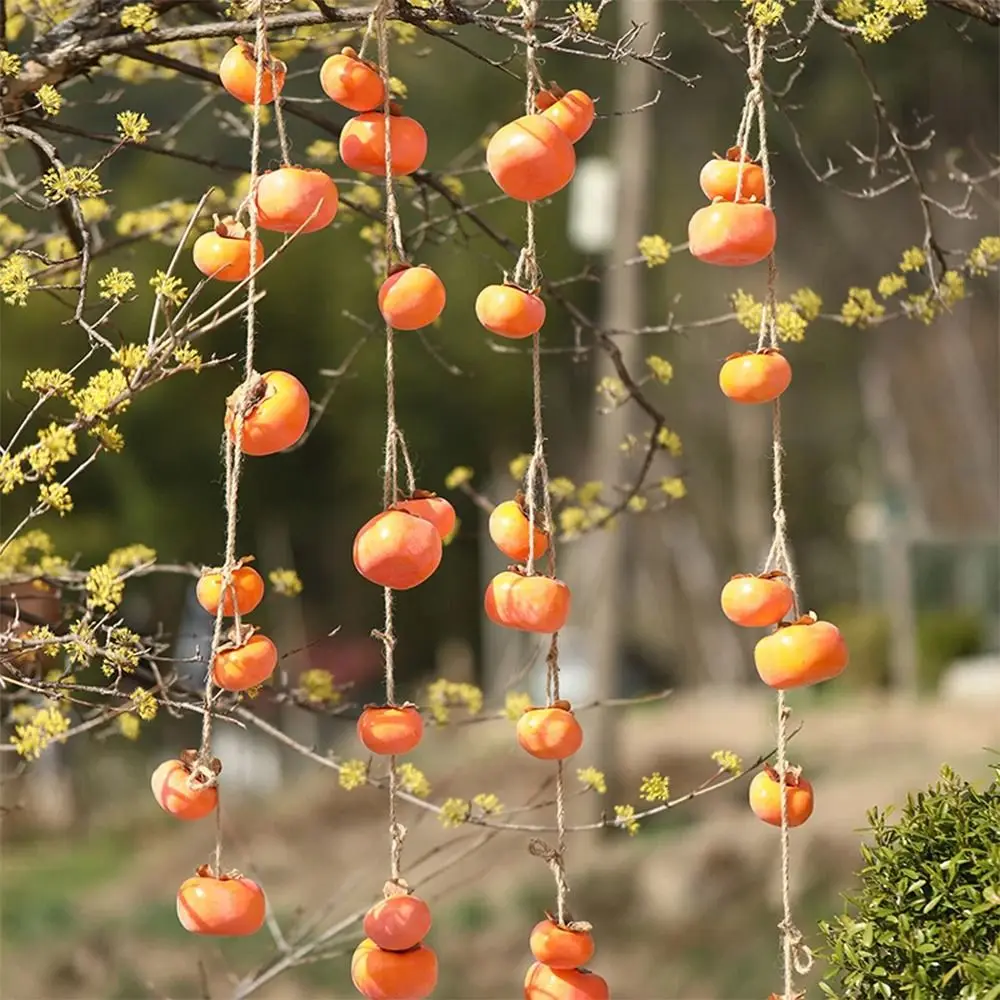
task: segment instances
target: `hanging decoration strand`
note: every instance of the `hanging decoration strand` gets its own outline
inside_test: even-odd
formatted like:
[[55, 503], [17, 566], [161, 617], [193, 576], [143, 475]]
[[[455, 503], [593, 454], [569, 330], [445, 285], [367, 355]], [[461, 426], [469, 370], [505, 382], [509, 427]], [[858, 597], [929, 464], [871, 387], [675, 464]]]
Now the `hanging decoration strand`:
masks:
[[[790, 884], [790, 842], [786, 777], [789, 772], [787, 756], [789, 710], [783, 689], [777, 692], [777, 772], [780, 791], [780, 836], [782, 920], [779, 926], [781, 933], [784, 1000], [795, 1000], [795, 974], [805, 975], [812, 968], [813, 958], [793, 920]], [[749, 90], [736, 143], [745, 151], [753, 124], [757, 126], [759, 145], [758, 155], [764, 178], [765, 204], [772, 208], [772, 181], [762, 74], [766, 33], [761, 29], [750, 25], [747, 36]], [[790, 556], [785, 505], [781, 407], [779, 398], [772, 403], [773, 540], [763, 571], [778, 570], [785, 574], [793, 595], [793, 614], [799, 616], [798, 586]], [[756, 350], [778, 349], [776, 284], [777, 272], [774, 251], [768, 256], [768, 271], [766, 295]], [[744, 162], [741, 156], [737, 180], [737, 198], [740, 193]]]

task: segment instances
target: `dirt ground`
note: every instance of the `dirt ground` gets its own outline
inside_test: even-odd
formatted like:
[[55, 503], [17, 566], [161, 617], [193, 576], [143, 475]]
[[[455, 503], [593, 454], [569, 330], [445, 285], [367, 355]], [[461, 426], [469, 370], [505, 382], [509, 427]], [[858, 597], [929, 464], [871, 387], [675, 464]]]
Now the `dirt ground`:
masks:
[[[159, 812], [145, 790], [117, 784], [118, 810], [84, 838], [5, 845], [2, 862], [0, 995], [9, 1000], [110, 1000], [260, 997], [281, 1000], [353, 997], [348, 957], [360, 930], [349, 918], [370, 904], [386, 876], [388, 852], [384, 795], [370, 789], [348, 792], [337, 787], [332, 773], [316, 765], [268, 800], [226, 801], [224, 866], [240, 868], [263, 883], [278, 924], [251, 939], [220, 943], [191, 938], [178, 927], [173, 910], [174, 888], [212, 852], [214, 831], [209, 823], [180, 824]], [[623, 831], [571, 835], [567, 853], [572, 915], [592, 922], [598, 947], [592, 967], [610, 981], [615, 1000], [757, 1000], [778, 988], [779, 862], [777, 832], [749, 814], [745, 780], [649, 820], [633, 838]], [[849, 887], [868, 808], [903, 801], [907, 792], [931, 784], [945, 761], [973, 780], [988, 777], [986, 748], [1000, 743], [997, 706], [866, 701], [843, 704], [810, 703], [795, 713], [807, 723], [793, 741], [789, 757], [806, 768], [818, 795], [811, 822], [793, 833], [792, 885], [799, 928], [816, 945], [816, 921], [839, 910], [838, 894]], [[504, 832], [492, 836], [478, 828], [445, 829], [427, 812], [404, 807], [401, 818], [408, 828], [403, 866], [436, 915], [430, 942], [438, 953], [441, 972], [437, 1000], [516, 1000], [528, 961], [527, 934], [553, 900], [551, 875], [526, 849], [531, 835], [552, 841], [553, 833]], [[701, 693], [620, 715], [620, 778], [637, 808], [639, 778], [655, 770], [669, 776], [675, 799], [712, 775], [711, 751], [731, 748], [750, 762], [773, 746], [773, 702], [765, 697]], [[514, 749], [510, 724], [501, 721], [432, 732], [414, 761], [431, 777], [435, 800], [492, 791], [506, 804], [509, 821], [552, 825], [553, 808], [511, 812], [537, 793], [549, 799], [552, 767], [526, 758]], [[291, 960], [300, 934], [313, 928], [307, 937], [344, 925], [303, 965]], [[271, 967], [276, 958], [295, 968], [247, 993], [253, 971]], [[582, 823], [596, 815], [593, 795], [573, 798], [568, 821]], [[585, 746], [569, 771], [594, 763]]]

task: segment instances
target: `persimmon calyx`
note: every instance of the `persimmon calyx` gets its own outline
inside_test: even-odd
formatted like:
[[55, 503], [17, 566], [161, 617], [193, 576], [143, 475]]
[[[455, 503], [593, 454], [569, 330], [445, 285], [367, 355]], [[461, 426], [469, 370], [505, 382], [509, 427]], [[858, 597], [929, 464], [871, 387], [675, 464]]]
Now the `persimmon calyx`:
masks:
[[718, 158], [727, 160], [731, 162], [738, 162], [741, 160], [746, 164], [755, 165], [755, 161], [744, 152], [740, 146], [736, 145], [728, 148], [724, 156]]
[[[255, 556], [251, 555], [247, 555], [239, 558], [232, 565], [233, 572], [255, 561]], [[211, 567], [203, 566], [200, 575], [203, 576], [216, 573], [220, 574], [224, 574], [225, 570], [225, 566], [217, 567]]]
[[[798, 788], [803, 770], [801, 766], [786, 765], [784, 777], [784, 784], [788, 787]], [[780, 782], [780, 775], [776, 768], [768, 762], [764, 762], [763, 769], [773, 781]]]
[[217, 653], [227, 652], [241, 648], [246, 645], [259, 630], [256, 626], [246, 623], [240, 623], [239, 625], [235, 625], [227, 632], [227, 641], [218, 647]]
[[199, 866], [196, 870], [195, 874], [199, 877], [203, 877], [214, 878], [220, 881], [243, 879], [244, 877], [243, 873], [236, 869], [232, 869], [225, 873], [221, 872], [217, 873], [213, 870], [212, 866], [206, 863]]
[[396, 880], [391, 879], [385, 882], [383, 888], [383, 895], [385, 900], [402, 896], [408, 896], [412, 895], [414, 891], [402, 877], [398, 877]]
[[187, 771], [193, 776], [197, 768], [204, 768], [218, 776], [221, 772], [223, 768], [222, 762], [217, 758], [213, 757], [206, 761], [199, 761], [200, 751], [193, 749], [185, 749], [178, 757], [178, 759]]
[[402, 105], [394, 101], [390, 101], [389, 106], [389, 112], [390, 116], [397, 117], [403, 116], [403, 110]]
[[233, 216], [225, 216], [220, 219], [219, 214], [213, 213], [213, 229], [216, 234], [222, 238], [238, 240], [245, 240], [249, 238], [249, 230]]
[[[268, 50], [265, 41], [265, 46], [263, 64], [265, 70], [287, 71], [287, 67], [284, 62], [272, 56]], [[242, 50], [245, 56], [252, 62], [256, 63], [257, 54], [255, 46], [252, 43], [241, 37], [236, 37], [235, 42]]]
[[778, 629], [795, 625], [812, 625], [818, 623], [818, 617], [815, 612], [810, 612], [792, 621], [783, 621], [776, 624], [775, 628]]
[[419, 706], [415, 703], [411, 701], [407, 701], [402, 704], [388, 704], [368, 703], [363, 706], [364, 710], [375, 709], [379, 709], [386, 710], [391, 709], [400, 710], [413, 709], [419, 711]]
[[250, 375], [251, 381], [240, 386], [227, 398], [226, 405], [234, 417], [241, 411], [244, 418], [250, 415], [257, 406], [272, 392], [267, 383], [259, 373], [252, 371]]
[[789, 579], [789, 575], [784, 571], [776, 569], [758, 575], [760, 579], [775, 579], [782, 578]]
[[439, 495], [435, 492], [421, 489], [415, 489], [408, 495], [404, 497], [404, 500], [433, 499], [438, 498]]
[[565, 915], [565, 919], [561, 922], [556, 915], [547, 910], [544, 913], [547, 920], [551, 923], [565, 930], [576, 933], [590, 933], [593, 929], [593, 925], [585, 921], [574, 921], [568, 912]]

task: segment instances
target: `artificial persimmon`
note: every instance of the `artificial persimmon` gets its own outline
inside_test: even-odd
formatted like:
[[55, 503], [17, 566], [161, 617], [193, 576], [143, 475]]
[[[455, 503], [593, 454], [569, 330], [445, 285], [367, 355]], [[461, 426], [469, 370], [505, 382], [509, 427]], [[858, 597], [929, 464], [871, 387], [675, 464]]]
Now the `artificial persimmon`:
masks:
[[568, 702], [560, 701], [549, 706], [528, 708], [519, 718], [516, 727], [516, 735], [519, 746], [532, 756], [544, 760], [564, 760], [576, 753], [583, 744], [583, 731]]
[[736, 201], [739, 192], [739, 199], [755, 199], [759, 202], [763, 202], [766, 194], [765, 180], [762, 168], [754, 162], [738, 147], [734, 146], [728, 150], [724, 157], [716, 156], [705, 164], [700, 173], [699, 180], [700, 187], [710, 201], [720, 197], [725, 201]]
[[365, 938], [357, 947], [351, 960], [351, 974], [354, 985], [367, 1000], [425, 1000], [433, 991], [437, 983], [438, 965], [435, 952], [422, 944], [407, 951], [400, 952], [381, 949], [370, 938]]
[[257, 883], [238, 874], [213, 875], [207, 866], [202, 866], [194, 877], [187, 879], [179, 889], [176, 903], [177, 915], [182, 926], [192, 933], [215, 936], [248, 936], [254, 934], [263, 926], [266, 910], [265, 895]]
[[775, 689], [784, 690], [817, 684], [837, 677], [846, 667], [849, 661], [849, 651], [840, 630], [832, 623], [815, 619], [812, 615], [803, 617], [792, 623], [783, 623], [772, 633], [759, 640], [755, 646], [754, 659], [757, 671], [764, 683]]
[[475, 305], [476, 316], [484, 328], [493, 333], [511, 339], [521, 339], [531, 336], [539, 331], [545, 322], [546, 310], [544, 302], [538, 295], [524, 290], [512, 284], [507, 283], [485, 287], [477, 297]]
[[339, 206], [339, 193], [335, 181], [321, 169], [294, 166], [284, 166], [263, 173], [256, 184], [255, 199], [259, 225], [262, 229], [286, 234], [315, 232], [328, 226], [336, 217]]
[[163, 762], [155, 769], [151, 777], [151, 787], [155, 800], [163, 810], [182, 820], [198, 820], [210, 814], [218, 805], [218, 789], [214, 786], [192, 779], [192, 767], [183, 759], [172, 759]]
[[766, 348], [758, 351], [741, 352], [728, 356], [720, 369], [719, 384], [724, 395], [735, 402], [749, 404], [769, 403], [779, 397], [790, 385], [792, 378], [792, 369], [787, 359], [777, 348]]
[[485, 611], [490, 620], [497, 624], [525, 631], [550, 634], [560, 631], [568, 619], [571, 603], [570, 589], [564, 582], [550, 577], [536, 575], [528, 576], [517, 570], [511, 569], [497, 574], [487, 586], [484, 601]]
[[233, 692], [244, 691], [259, 685], [270, 677], [278, 662], [277, 648], [270, 638], [245, 627], [237, 634], [233, 634], [231, 641], [219, 648], [212, 662], [212, 678], [217, 687]]
[[[758, 818], [773, 826], [781, 826], [781, 783], [779, 774], [770, 764], [765, 764], [763, 769], [754, 776], [749, 787], [749, 801], [752, 810]], [[802, 776], [798, 769], [792, 768], [785, 771], [785, 793], [787, 826], [792, 827], [802, 826], [810, 817], [814, 807], [814, 792], [810, 782]]]
[[310, 401], [307, 391], [300, 381], [291, 374], [281, 371], [270, 371], [262, 375], [245, 391], [237, 390], [228, 398], [225, 419], [225, 426], [231, 440], [235, 442], [236, 407], [242, 403], [244, 413], [240, 445], [245, 454], [253, 456], [266, 456], [282, 451], [298, 442], [307, 428], [310, 414]]
[[553, 969], [575, 969], [586, 965], [593, 956], [595, 948], [589, 924], [575, 924], [561, 925], [550, 917], [536, 924], [530, 935], [529, 946], [534, 957], [537, 961]]
[[776, 571], [759, 575], [739, 574], [733, 576], [724, 586], [721, 593], [721, 606], [726, 617], [736, 624], [746, 627], [767, 627], [775, 624], [785, 616], [794, 604], [794, 594], [787, 580], [787, 575]]
[[777, 230], [774, 212], [768, 206], [753, 200], [727, 201], [717, 197], [713, 202], [694, 213], [688, 225], [689, 249], [692, 256], [704, 262], [726, 267], [747, 266], [763, 261], [775, 248]]
[[382, 105], [385, 95], [385, 87], [377, 66], [359, 58], [357, 53], [352, 47], [344, 47], [340, 53], [329, 56], [324, 62], [320, 70], [320, 81], [322, 89], [331, 100], [355, 112], [368, 112]]
[[[503, 501], [494, 508], [489, 517], [488, 526], [489, 535], [496, 546], [504, 555], [518, 563], [526, 562], [531, 554], [531, 538], [530, 521], [523, 500], [520, 496], [513, 500]], [[533, 549], [534, 558], [539, 558], [547, 551], [549, 543], [548, 534], [537, 521], [534, 528]]]
[[[252, 105], [255, 99], [256, 79], [256, 53], [253, 47], [241, 38], [237, 38], [234, 45], [227, 52], [220, 63], [219, 72], [220, 81], [227, 92], [241, 102]], [[282, 61], [271, 57], [265, 52], [263, 63], [260, 100], [260, 104], [270, 104], [281, 91], [286, 77], [287, 67]]]
[[[251, 269], [251, 244], [249, 231], [232, 217], [227, 217], [221, 220], [215, 215], [212, 230], [199, 236], [192, 248], [193, 261], [198, 270], [207, 277], [226, 282], [240, 282], [249, 276]], [[258, 238], [256, 245], [254, 266], [259, 269], [265, 258], [264, 247]]]
[[565, 187], [573, 178], [576, 166], [576, 158], [573, 145], [560, 128], [542, 114], [524, 115], [502, 127], [491, 137], [486, 150], [486, 161], [491, 176], [504, 193], [515, 200], [531, 202], [549, 197]]
[[223, 606], [223, 616], [234, 616], [234, 607], [242, 616], [251, 613], [260, 603], [264, 594], [264, 581], [258, 572], [250, 566], [242, 563], [232, 570], [230, 586], [226, 588], [225, 598], [222, 597], [223, 583], [223, 571], [219, 569], [203, 570], [196, 586], [196, 598], [203, 609], [214, 616], [218, 611], [220, 599]]
[[378, 294], [378, 306], [386, 322], [395, 329], [405, 331], [416, 330], [434, 323], [440, 316], [446, 306], [446, 292], [444, 284], [436, 273], [426, 265], [410, 266], [404, 265], [393, 271], [381, 285]]
[[[339, 142], [340, 156], [345, 165], [359, 172], [380, 176], [386, 175], [386, 135], [385, 116], [382, 111], [369, 111], [351, 118], [341, 130]], [[414, 119], [404, 115], [398, 105], [392, 104], [389, 119], [389, 134], [391, 145], [392, 172], [395, 177], [409, 175], [420, 169], [426, 158], [428, 147], [427, 135], [422, 125]]]
[[385, 756], [399, 756], [411, 752], [421, 741], [424, 729], [423, 720], [418, 710], [412, 705], [397, 706], [366, 706], [358, 720], [357, 731], [359, 740], [370, 752]]
[[364, 918], [363, 933], [380, 948], [388, 951], [405, 952], [419, 945], [427, 935], [432, 925], [430, 907], [421, 899], [409, 892], [395, 892], [369, 909]]
[[456, 520], [455, 510], [448, 500], [431, 492], [418, 490], [409, 497], [393, 504], [392, 509], [402, 510], [421, 518], [433, 524], [443, 540], [449, 537], [455, 528]]
[[556, 98], [550, 102], [544, 98], [542, 102], [547, 106], [539, 109], [545, 118], [551, 121], [564, 133], [571, 143], [576, 143], [590, 130], [595, 118], [595, 108], [593, 99], [582, 90], [575, 89], [565, 93], [557, 88], [548, 91], [548, 97]]
[[406, 590], [421, 584], [432, 575], [440, 563], [442, 555], [442, 539], [436, 527], [428, 521], [404, 510], [390, 509], [374, 516], [358, 532], [354, 541], [353, 558], [355, 567], [364, 578], [377, 585], [397, 590]]
[[610, 992], [607, 982], [600, 976], [586, 969], [560, 969], [552, 968], [540, 962], [535, 962], [528, 969], [524, 984], [524, 1000], [610, 1000]]

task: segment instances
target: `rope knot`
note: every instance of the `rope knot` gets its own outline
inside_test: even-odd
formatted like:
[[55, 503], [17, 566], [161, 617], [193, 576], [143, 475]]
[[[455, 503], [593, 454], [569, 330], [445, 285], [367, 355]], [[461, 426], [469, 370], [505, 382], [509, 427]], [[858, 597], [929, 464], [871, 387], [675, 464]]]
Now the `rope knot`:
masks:
[[186, 750], [178, 757], [182, 764], [188, 771], [187, 785], [190, 791], [211, 788], [217, 786], [222, 767], [221, 761], [209, 755], [203, 750]]
[[778, 926], [784, 935], [792, 951], [794, 968], [799, 975], [805, 975], [810, 972], [814, 964], [814, 956], [811, 950], [804, 942], [803, 935], [790, 919], [783, 919]]

